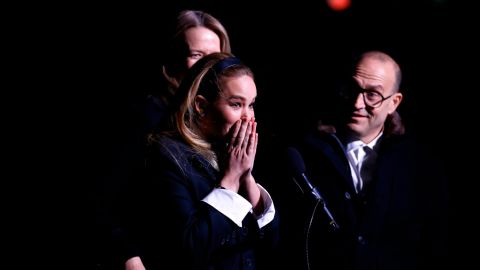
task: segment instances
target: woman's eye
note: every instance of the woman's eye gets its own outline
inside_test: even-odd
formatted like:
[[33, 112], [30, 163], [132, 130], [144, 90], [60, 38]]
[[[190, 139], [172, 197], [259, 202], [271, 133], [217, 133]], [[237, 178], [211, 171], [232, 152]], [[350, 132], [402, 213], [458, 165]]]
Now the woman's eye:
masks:
[[190, 58], [197, 59], [198, 59], [202, 58], [202, 54], [198, 53], [192, 53], [194, 54], [190, 54]]

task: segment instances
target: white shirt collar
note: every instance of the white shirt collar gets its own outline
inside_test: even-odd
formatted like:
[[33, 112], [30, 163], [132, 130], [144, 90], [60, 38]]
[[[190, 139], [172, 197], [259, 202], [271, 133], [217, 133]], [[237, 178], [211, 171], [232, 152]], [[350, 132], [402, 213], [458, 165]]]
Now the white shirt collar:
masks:
[[374, 149], [374, 147], [383, 134], [383, 131], [382, 131], [369, 143], [367, 144], [360, 140], [354, 140], [347, 143], [346, 147], [346, 151], [349, 152], [357, 149], [364, 146], [368, 146], [369, 148]]

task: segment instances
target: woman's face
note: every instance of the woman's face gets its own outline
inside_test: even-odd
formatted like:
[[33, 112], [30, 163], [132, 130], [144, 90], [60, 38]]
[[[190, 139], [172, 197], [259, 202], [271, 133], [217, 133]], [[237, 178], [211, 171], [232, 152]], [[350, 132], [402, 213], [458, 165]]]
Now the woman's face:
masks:
[[257, 94], [257, 90], [253, 78], [247, 75], [242, 75], [237, 77], [225, 77], [220, 80], [220, 86], [222, 90], [218, 98], [212, 103], [205, 101], [204, 112], [204, 116], [200, 118], [202, 133], [210, 139], [220, 139], [225, 138], [234, 124], [241, 119], [245, 121], [248, 121], [254, 117], [254, 105]]
[[196, 27], [192, 27], [185, 31], [185, 40], [188, 50], [186, 58], [186, 65], [188, 69], [201, 58], [212, 53], [219, 52], [221, 51], [220, 39], [216, 33], [205, 27], [200, 26]]

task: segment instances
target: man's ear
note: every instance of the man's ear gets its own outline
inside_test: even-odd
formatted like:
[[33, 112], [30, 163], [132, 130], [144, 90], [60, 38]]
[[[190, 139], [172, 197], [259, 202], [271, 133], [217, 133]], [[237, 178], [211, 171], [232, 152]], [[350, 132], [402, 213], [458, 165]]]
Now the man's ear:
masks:
[[393, 113], [398, 107], [401, 102], [403, 98], [403, 97], [402, 93], [395, 93], [392, 97], [393, 104], [392, 109], [393, 110], [389, 111], [389, 114]]
[[205, 115], [208, 103], [209, 103], [207, 99], [203, 96], [201, 95], [197, 95], [194, 100], [195, 108], [196, 112], [202, 117]]

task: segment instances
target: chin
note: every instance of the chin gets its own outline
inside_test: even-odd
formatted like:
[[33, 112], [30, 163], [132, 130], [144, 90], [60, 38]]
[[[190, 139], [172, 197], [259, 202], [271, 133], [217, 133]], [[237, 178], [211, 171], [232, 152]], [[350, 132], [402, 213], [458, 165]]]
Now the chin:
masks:
[[351, 123], [347, 125], [347, 128], [350, 130], [351, 134], [352, 134], [358, 137], [362, 134], [362, 129], [360, 125]]
[[346, 125], [352, 132], [357, 132], [360, 128], [360, 127], [359, 123], [353, 122], [351, 122]]

